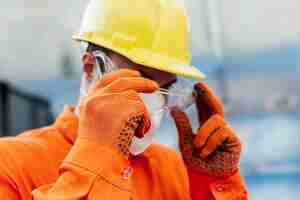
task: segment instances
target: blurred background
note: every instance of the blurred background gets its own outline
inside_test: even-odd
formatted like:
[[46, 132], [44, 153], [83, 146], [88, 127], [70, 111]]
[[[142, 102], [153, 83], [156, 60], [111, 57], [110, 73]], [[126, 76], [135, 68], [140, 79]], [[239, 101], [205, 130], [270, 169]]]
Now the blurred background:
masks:
[[[299, 200], [300, 192], [300, 34], [299, 10], [300, 4], [299, 0], [235, 0], [229, 1], [207, 0], [186, 0], [186, 6], [190, 16], [191, 24], [191, 48], [193, 56], [193, 63], [208, 75], [208, 82], [222, 99], [225, 104], [227, 118], [242, 140], [244, 145], [244, 152], [241, 163], [241, 170], [246, 179], [251, 199], [256, 200], [276, 199], [281, 200]], [[47, 0], [43, 1], [29, 0], [11, 0], [2, 2], [0, 10], [0, 135], [5, 136], [11, 136], [30, 128], [40, 127], [51, 123], [62, 109], [65, 104], [76, 105], [79, 90], [81, 69], [80, 65], [79, 46], [71, 40], [71, 35], [79, 29], [80, 19], [86, 0], [75, 1]], [[159, 137], [160, 142], [173, 146], [174, 139], [171, 134], [166, 133]], [[166, 130], [174, 132], [173, 127], [162, 127]]]

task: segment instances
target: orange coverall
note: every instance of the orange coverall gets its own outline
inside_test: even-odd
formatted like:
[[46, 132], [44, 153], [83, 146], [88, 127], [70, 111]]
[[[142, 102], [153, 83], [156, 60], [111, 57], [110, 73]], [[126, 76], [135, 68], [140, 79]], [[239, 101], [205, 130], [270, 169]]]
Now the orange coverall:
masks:
[[[124, 200], [177, 200], [207, 200], [211, 199], [222, 200], [248, 199], [244, 183], [238, 172], [227, 179], [215, 179], [198, 174], [186, 168], [181, 157], [171, 150], [160, 145], [151, 145], [143, 154], [133, 158], [128, 161], [112, 150], [104, 149], [95, 151], [92, 142], [83, 140], [75, 142], [78, 123], [77, 118], [73, 112], [73, 108], [66, 107], [63, 112], [51, 126], [26, 132], [16, 137], [0, 139], [0, 200], [27, 200], [31, 199], [42, 200], [78, 200], [86, 199], [109, 200], [113, 199]], [[189, 182], [197, 182], [190, 189]]]

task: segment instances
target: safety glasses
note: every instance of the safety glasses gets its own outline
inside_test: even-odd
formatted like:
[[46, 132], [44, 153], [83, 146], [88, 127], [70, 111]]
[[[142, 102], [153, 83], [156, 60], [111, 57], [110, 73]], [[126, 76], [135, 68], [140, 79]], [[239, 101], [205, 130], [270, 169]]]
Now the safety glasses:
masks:
[[[175, 107], [180, 108], [184, 110], [186, 109], [195, 102], [195, 93], [193, 89], [193, 83], [185, 78], [177, 78], [176, 82], [171, 85], [167, 88], [160, 88], [157, 92], [164, 96], [166, 100], [165, 106], [156, 110], [160, 112], [167, 110], [170, 110]], [[89, 51], [85, 50], [83, 53], [82, 59], [84, 70], [89, 80], [92, 85], [98, 80], [102, 78], [104, 74], [112, 72], [121, 68], [117, 67], [114, 63], [106, 53], [100, 50]]]

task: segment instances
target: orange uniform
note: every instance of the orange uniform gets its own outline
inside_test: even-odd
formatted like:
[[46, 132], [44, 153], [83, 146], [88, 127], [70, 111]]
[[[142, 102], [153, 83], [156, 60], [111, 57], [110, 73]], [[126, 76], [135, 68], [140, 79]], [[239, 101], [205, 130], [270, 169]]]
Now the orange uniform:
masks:
[[[113, 199], [124, 200], [157, 200], [161, 199], [166, 200], [184, 199], [203, 200], [213, 199], [220, 200], [248, 199], [243, 180], [238, 173], [226, 179], [218, 179], [203, 176], [186, 168], [180, 156], [173, 151], [160, 145], [152, 145], [142, 154], [129, 160], [125, 159], [113, 150], [95, 148], [93, 141], [81, 139], [76, 140], [78, 124], [77, 118], [70, 107], [66, 107], [64, 111], [52, 126], [26, 132], [16, 137], [10, 138], [4, 138], [0, 140], [0, 200], [27, 200], [31, 199], [42, 200], [71, 200], [94, 199], [109, 200]], [[197, 183], [190, 187], [189, 182]]]

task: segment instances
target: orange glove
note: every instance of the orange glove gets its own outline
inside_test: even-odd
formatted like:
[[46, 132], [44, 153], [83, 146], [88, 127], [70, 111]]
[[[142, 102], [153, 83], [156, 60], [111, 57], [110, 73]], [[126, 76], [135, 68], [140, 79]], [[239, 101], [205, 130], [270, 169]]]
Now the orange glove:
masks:
[[129, 157], [129, 148], [134, 134], [139, 137], [142, 137], [145, 132], [149, 129], [150, 125], [149, 115], [143, 102], [139, 96], [138, 92], [152, 93], [159, 88], [156, 82], [141, 77], [141, 76], [138, 72], [131, 70], [123, 69], [106, 75], [96, 84], [80, 107], [79, 132], [79, 138], [81, 138], [98, 141], [99, 145], [106, 146], [110, 148], [116, 149], [121, 152], [124, 156]]
[[231, 175], [237, 171], [241, 150], [241, 145], [239, 140], [230, 127], [229, 127], [224, 119], [224, 114], [223, 107], [219, 99], [215, 96], [210, 88], [206, 85], [202, 83], [197, 83], [194, 88], [197, 94], [196, 101], [200, 126], [197, 131], [196, 135], [194, 134], [187, 116], [184, 112], [175, 107], [171, 112], [171, 114], [175, 121], [179, 135], [180, 148], [184, 160], [187, 165], [197, 170], [210, 176], [221, 177], [226, 177]]

